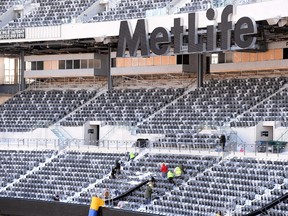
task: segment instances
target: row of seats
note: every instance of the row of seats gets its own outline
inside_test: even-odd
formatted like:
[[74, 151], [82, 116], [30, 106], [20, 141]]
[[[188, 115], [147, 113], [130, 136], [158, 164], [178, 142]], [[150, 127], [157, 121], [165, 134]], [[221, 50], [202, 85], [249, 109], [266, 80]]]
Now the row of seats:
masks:
[[0, 106], [0, 124], [1, 122], [0, 130], [3, 132], [8, 132], [12, 131], [21, 132], [30, 131], [36, 128], [45, 128], [51, 125], [65, 116], [89, 100], [96, 95], [97, 91], [93, 90], [47, 90], [49, 91], [41, 90], [28, 90], [17, 94], [13, 97]]
[[178, 134], [166, 134], [164, 138], [160, 139], [159, 142], [153, 142], [153, 147], [157, 148], [161, 147], [162, 148], [183, 148], [200, 149], [213, 149], [213, 151], [218, 144], [219, 146], [219, 134], [208, 134], [190, 133], [188, 134], [184, 133], [180, 133]]
[[171, 89], [173, 88], [167, 89], [156, 88], [152, 89], [131, 89], [113, 90], [103, 94], [88, 103], [80, 109], [68, 116], [60, 122], [61, 125], [66, 126], [72, 126], [76, 123], [78, 125], [83, 125], [86, 121], [91, 120], [103, 121], [109, 124], [120, 122], [130, 123], [132, 125], [136, 125], [137, 122], [140, 122], [178, 97], [183, 93], [184, 89]]

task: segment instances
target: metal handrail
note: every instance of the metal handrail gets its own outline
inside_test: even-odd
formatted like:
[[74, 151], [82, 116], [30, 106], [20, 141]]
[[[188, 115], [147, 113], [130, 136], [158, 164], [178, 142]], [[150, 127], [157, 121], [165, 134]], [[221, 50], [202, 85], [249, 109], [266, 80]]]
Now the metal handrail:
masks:
[[[225, 156], [229, 155], [252, 156], [270, 157], [272, 155], [277, 157], [281, 157], [283, 149], [277, 149], [270, 149], [267, 143], [262, 150], [256, 143], [250, 144], [227, 143], [224, 153], [218, 144], [202, 144], [201, 146], [191, 143], [182, 144], [176, 143], [162, 143], [158, 141], [148, 141], [147, 146], [141, 147], [135, 143], [137, 141], [125, 140], [127, 141], [119, 140], [95, 140], [73, 139], [67, 139], [63, 141], [56, 139], [34, 139], [26, 138], [22, 139], [8, 138], [0, 138], [0, 149], [11, 150], [41, 150], [45, 149], [62, 150], [64, 141], [65, 150], [88, 151], [106, 151], [111, 152], [115, 151], [124, 152], [130, 151], [139, 152], [146, 150], [155, 153], [171, 153], [192, 154], [196, 154]], [[284, 152], [283, 156], [285, 156]]]

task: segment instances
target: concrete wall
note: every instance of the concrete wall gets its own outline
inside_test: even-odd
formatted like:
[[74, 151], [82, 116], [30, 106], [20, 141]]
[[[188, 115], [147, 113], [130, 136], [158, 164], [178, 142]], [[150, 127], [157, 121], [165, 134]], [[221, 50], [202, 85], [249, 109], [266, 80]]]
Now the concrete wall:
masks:
[[[259, 141], [269, 141], [274, 139], [274, 134], [275, 122], [260, 122], [256, 127], [256, 140]], [[267, 136], [261, 133], [266, 132], [267, 132]]]
[[[281, 125], [277, 122], [264, 122], [264, 125], [263, 123], [259, 123], [258, 125], [254, 127], [238, 128], [232, 128], [233, 131], [237, 133], [237, 137], [238, 137], [237, 141], [238, 145], [237, 150], [240, 151], [243, 146], [243, 143], [247, 144], [245, 148], [247, 148], [244, 150], [251, 151], [255, 151], [255, 147], [256, 141], [266, 141], [273, 140], [284, 141], [288, 141], [288, 128], [282, 127], [278, 125]], [[263, 130], [265, 130], [269, 131], [269, 137], [261, 137], [259, 133]]]
[[[0, 215], [19, 216], [87, 216], [89, 211], [90, 207], [89, 205], [67, 203], [51, 201], [43, 201], [22, 199], [8, 198], [4, 198], [0, 197]], [[147, 216], [151, 215], [152, 216], [156, 214], [151, 214], [139, 212], [123, 210], [124, 209], [119, 209], [107, 208], [103, 207], [99, 209], [98, 216]]]
[[72, 69], [70, 70], [39, 70], [25, 71], [25, 78], [41, 78], [58, 77], [93, 77], [94, 75], [94, 69]]
[[0, 138], [4, 138], [21, 139], [58, 139], [56, 135], [48, 128], [39, 128], [35, 130], [30, 132], [1, 132], [0, 134]]
[[244, 128], [240, 127], [242, 128], [231, 128], [237, 133], [237, 137], [238, 136], [240, 140], [238, 140], [239, 142], [243, 141], [244, 143], [251, 144], [255, 144], [256, 138], [255, 133], [256, 135], [256, 128], [254, 127], [248, 127]]
[[[139, 138], [144, 138], [144, 139], [148, 138], [150, 140], [156, 140], [160, 138], [160, 135], [135, 134], [135, 128], [127, 126], [113, 126], [107, 125], [101, 126], [101, 123], [100, 123], [96, 121], [87, 122], [88, 126], [68, 127], [63, 127], [73, 138], [78, 139], [83, 139], [85, 136], [85, 131], [87, 131], [89, 127], [90, 128], [94, 128], [88, 125], [99, 125], [100, 136], [99, 137], [100, 140], [106, 140], [113, 141], [117, 140], [124, 141], [135, 141]], [[87, 137], [89, 135], [87, 134], [86, 134]]]
[[182, 73], [182, 65], [168, 65], [164, 66], [148, 66], [140, 67], [142, 66], [136, 67], [129, 67], [115, 68], [111, 68], [111, 75], [113, 76], [124, 75], [147, 74], [158, 74], [165, 73], [163, 74], [172, 73]]
[[52, 202], [33, 200], [6, 198], [0, 197], [0, 215], [21, 216], [58, 216], [87, 216], [89, 211], [89, 206], [87, 205], [72, 204], [50, 201]]

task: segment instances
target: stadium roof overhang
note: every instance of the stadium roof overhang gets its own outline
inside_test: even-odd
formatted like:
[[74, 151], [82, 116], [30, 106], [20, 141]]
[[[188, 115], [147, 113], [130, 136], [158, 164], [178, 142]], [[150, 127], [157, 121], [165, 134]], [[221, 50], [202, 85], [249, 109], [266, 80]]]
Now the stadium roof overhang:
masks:
[[21, 51], [24, 51], [25, 55], [41, 55], [58, 54], [81, 53], [92, 53], [90, 52], [98, 53], [107, 52], [108, 46], [107, 44], [100, 43], [96, 43], [92, 37], [87, 39], [75, 39], [55, 41], [45, 41], [27, 42], [5, 43], [0, 43], [0, 49], [1, 51], [0, 56], [5, 57], [18, 57]]
[[[25, 28], [25, 38], [0, 40], [0, 56], [6, 56], [15, 57], [19, 56], [20, 52], [24, 51], [26, 55], [40, 55], [59, 54], [78, 53], [97, 52], [95, 53], [107, 52], [108, 46], [116, 49], [118, 38], [120, 21], [112, 22], [67, 24], [59, 26], [47, 27]], [[288, 27], [287, 21], [288, 13], [287, 9], [288, 5], [288, 0], [277, 0], [239, 6], [237, 8], [237, 12], [234, 18], [236, 21], [239, 17], [248, 16], [253, 17], [257, 23], [258, 32], [257, 37], [257, 41], [265, 45], [275, 41], [288, 41]], [[181, 17], [187, 24], [187, 14], [175, 14], [171, 15], [147, 18], [147, 22], [149, 26], [149, 34], [156, 27], [161, 26], [169, 29], [172, 27], [174, 18]], [[199, 28], [205, 28], [209, 24], [204, 11], [199, 12]], [[137, 20], [130, 20], [132, 27], [135, 27]], [[265, 49], [259, 49], [256, 51], [265, 51]], [[223, 10], [220, 8], [218, 13]], [[217, 20], [218, 24], [221, 21]], [[49, 34], [46, 32], [53, 32]], [[261, 6], [261, 12], [259, 9]]]
[[[41, 55], [58, 54], [81, 53], [103, 53], [108, 51], [108, 44], [111, 48], [112, 46], [112, 50], [117, 48], [118, 37], [107, 37], [106, 39], [109, 43], [101, 41], [102, 42], [98, 42], [94, 39], [96, 38], [77, 39], [62, 40], [40, 41], [30, 42], [0, 43], [0, 57], [18, 57], [21, 51], [24, 51], [25, 55]], [[288, 41], [288, 26], [269, 25], [267, 21], [257, 21], [258, 29], [257, 42], [262, 44], [266, 47], [267, 43], [282, 41]], [[264, 47], [263, 49], [251, 50], [252, 51], [267, 51]]]

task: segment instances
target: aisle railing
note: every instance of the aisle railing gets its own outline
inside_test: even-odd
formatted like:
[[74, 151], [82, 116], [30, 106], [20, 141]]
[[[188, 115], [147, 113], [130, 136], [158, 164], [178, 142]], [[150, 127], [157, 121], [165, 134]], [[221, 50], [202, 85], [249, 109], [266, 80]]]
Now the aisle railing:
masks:
[[206, 155], [233, 156], [246, 156], [277, 157], [284, 156], [288, 157], [288, 145], [282, 145], [283, 143], [272, 145], [268, 142], [259, 142], [248, 144], [227, 143], [223, 152], [221, 145], [217, 144], [204, 144], [187, 143], [183, 144], [175, 143], [162, 143], [159, 141], [154, 142], [150, 141], [143, 145], [134, 141], [110, 140], [102, 140], [98, 141], [94, 140], [70, 139], [63, 140], [57, 139], [31, 139], [27, 138], [23, 139], [5, 138], [0, 138], [0, 150], [41, 150], [45, 149], [62, 150], [62, 149], [76, 151], [107, 151], [113, 152], [117, 151], [122, 152], [140, 152], [144, 150], [154, 153], [173, 153]]

